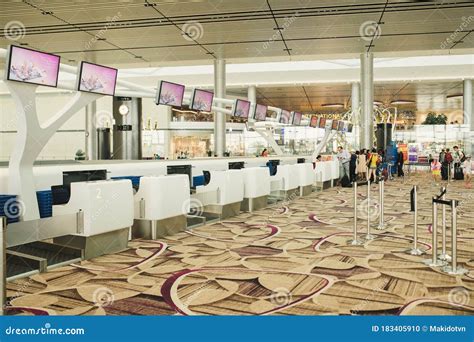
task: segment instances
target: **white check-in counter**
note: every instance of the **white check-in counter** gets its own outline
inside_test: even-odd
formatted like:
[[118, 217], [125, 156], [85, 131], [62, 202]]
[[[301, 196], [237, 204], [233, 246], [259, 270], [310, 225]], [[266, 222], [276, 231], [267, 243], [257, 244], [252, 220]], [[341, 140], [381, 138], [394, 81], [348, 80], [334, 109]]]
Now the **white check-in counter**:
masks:
[[174, 234], [185, 230], [187, 226], [186, 221], [186, 216], [190, 202], [190, 191], [189, 176], [182, 174], [159, 176], [144, 176], [140, 178], [140, 183], [138, 192], [134, 195], [134, 215], [133, 238], [143, 238], [154, 239]]
[[244, 188], [244, 199], [241, 207], [243, 211], [254, 211], [266, 207], [268, 197], [271, 191], [270, 184], [270, 175], [268, 167], [252, 167], [240, 170], [242, 171]]
[[[210, 171], [210, 180], [208, 184], [204, 186], [200, 186], [196, 187], [196, 195], [194, 198], [202, 202], [207, 211], [218, 213], [223, 218], [237, 215], [240, 211], [241, 203], [244, 197], [244, 186], [242, 170], [226, 170], [224, 171]], [[214, 193], [218, 194], [215, 198], [211, 195]]]
[[271, 183], [271, 189], [272, 193], [278, 193], [278, 196], [282, 195], [287, 196], [291, 193], [297, 192], [299, 185], [299, 175], [298, 171], [296, 167], [297, 163], [292, 165], [278, 165], [276, 174], [270, 177]]
[[134, 212], [133, 205], [133, 191], [130, 180], [119, 180], [117, 181], [100, 181], [71, 183], [70, 199], [67, 204], [53, 206], [53, 216], [65, 215], [77, 213], [80, 217], [78, 221], [79, 228], [77, 234], [59, 237], [54, 239], [55, 243], [63, 244], [84, 249], [85, 259], [108, 253], [113, 253], [126, 248], [129, 234], [129, 230], [133, 223]]
[[317, 162], [314, 170], [315, 176], [315, 181], [321, 183], [331, 182], [335, 179], [339, 179], [339, 162], [336, 160], [329, 161], [325, 161]]
[[297, 171], [299, 176], [298, 178], [299, 184], [300, 196], [304, 196], [309, 195], [312, 191], [312, 187], [314, 182], [315, 176], [313, 169], [313, 165], [310, 163], [300, 163], [293, 166], [297, 169]]

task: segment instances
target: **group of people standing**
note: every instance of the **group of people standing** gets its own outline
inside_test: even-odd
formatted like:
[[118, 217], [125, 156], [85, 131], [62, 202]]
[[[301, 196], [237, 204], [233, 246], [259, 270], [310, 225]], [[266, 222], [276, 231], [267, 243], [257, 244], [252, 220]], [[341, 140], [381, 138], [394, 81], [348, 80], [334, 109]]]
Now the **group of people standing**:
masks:
[[[350, 153], [341, 146], [339, 146], [337, 157], [341, 166], [341, 181], [346, 175], [351, 183], [360, 180], [375, 180], [380, 170], [380, 164], [384, 161], [384, 151], [377, 151], [374, 147], [372, 150], [364, 149], [358, 151], [354, 151]], [[399, 166], [399, 176], [403, 176], [403, 155], [402, 153], [401, 169]]]
[[463, 151], [460, 150], [458, 146], [454, 146], [452, 151], [448, 148], [443, 148], [439, 155], [438, 159], [432, 158], [430, 162], [431, 169], [434, 181], [439, 182], [440, 178], [445, 181], [454, 180], [464, 180], [466, 188], [471, 188], [471, 178], [472, 170], [471, 155], [465, 155]]

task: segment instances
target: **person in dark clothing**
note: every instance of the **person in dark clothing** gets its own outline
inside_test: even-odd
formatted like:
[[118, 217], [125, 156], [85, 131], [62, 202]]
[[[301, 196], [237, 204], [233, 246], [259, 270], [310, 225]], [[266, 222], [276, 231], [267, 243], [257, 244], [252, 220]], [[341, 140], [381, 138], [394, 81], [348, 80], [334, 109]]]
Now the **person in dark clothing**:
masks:
[[403, 169], [404, 163], [404, 155], [401, 149], [398, 149], [397, 162], [398, 177], [404, 177], [404, 173]]
[[360, 152], [356, 151], [358, 152], [351, 152], [350, 162], [349, 169], [351, 183], [356, 181], [356, 170], [357, 166], [358, 154]]
[[441, 164], [441, 174], [442, 180], [447, 180], [448, 178], [448, 165], [446, 162], [445, 155], [446, 157], [446, 149], [443, 148], [439, 155], [439, 161]]
[[451, 177], [451, 165], [453, 162], [453, 157], [451, 153], [449, 148], [447, 148], [446, 151], [446, 153], [444, 157], [444, 161], [446, 168], [446, 179], [442, 179], [445, 180], [449, 180]]

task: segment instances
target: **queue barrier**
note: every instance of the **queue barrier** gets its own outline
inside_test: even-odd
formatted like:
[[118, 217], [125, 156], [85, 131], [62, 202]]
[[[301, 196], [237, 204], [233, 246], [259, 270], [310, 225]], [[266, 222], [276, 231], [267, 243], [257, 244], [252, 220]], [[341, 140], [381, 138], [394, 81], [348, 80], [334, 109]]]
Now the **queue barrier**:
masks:
[[[442, 271], [451, 275], [461, 275], [467, 273], [468, 270], [458, 266], [457, 261], [457, 208], [459, 205], [459, 200], [447, 200], [444, 196], [446, 191], [442, 189], [441, 195], [432, 197], [432, 258], [424, 261], [426, 264], [432, 267], [441, 267]], [[440, 205], [450, 207], [451, 211], [451, 265], [449, 265], [447, 260], [439, 260], [442, 255], [438, 255], [438, 206]], [[446, 217], [443, 217], [443, 227], [446, 223]]]
[[418, 188], [415, 184], [412, 189], [410, 194], [411, 202], [411, 211], [414, 212], [413, 233], [413, 247], [410, 249], [405, 252], [412, 255], [422, 255], [426, 253], [422, 249], [418, 248]]

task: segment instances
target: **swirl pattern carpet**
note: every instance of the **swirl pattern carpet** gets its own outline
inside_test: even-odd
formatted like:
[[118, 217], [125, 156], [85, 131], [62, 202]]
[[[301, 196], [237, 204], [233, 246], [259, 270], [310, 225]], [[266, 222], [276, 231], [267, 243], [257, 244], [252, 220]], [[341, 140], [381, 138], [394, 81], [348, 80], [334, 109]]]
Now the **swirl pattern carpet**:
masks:
[[[463, 189], [463, 182], [451, 182], [448, 187], [448, 198], [461, 200], [458, 218], [458, 263], [470, 272], [461, 276], [446, 275], [438, 268], [427, 266], [421, 261], [431, 256], [431, 199], [440, 189], [430, 182], [427, 175], [415, 175], [405, 182], [398, 180], [386, 182], [385, 219], [388, 227], [384, 230], [371, 230], [376, 238], [357, 247], [346, 243], [352, 237], [353, 217], [353, 188], [331, 188], [305, 197], [292, 199], [253, 213], [243, 213], [231, 219], [203, 226], [156, 241], [133, 240], [126, 251], [96, 258], [8, 283], [8, 314], [16, 315], [274, 315], [474, 315], [474, 191]], [[413, 184], [419, 184], [419, 247], [427, 251], [427, 255], [415, 256], [404, 253], [412, 244], [413, 215], [410, 211], [409, 192]], [[377, 201], [366, 203], [367, 186], [360, 186], [358, 192], [360, 210], [358, 224], [361, 238], [366, 232], [367, 208], [374, 227], [378, 224]], [[448, 222], [447, 249], [451, 248], [450, 222]], [[377, 185], [372, 185], [372, 199], [378, 197]]]

